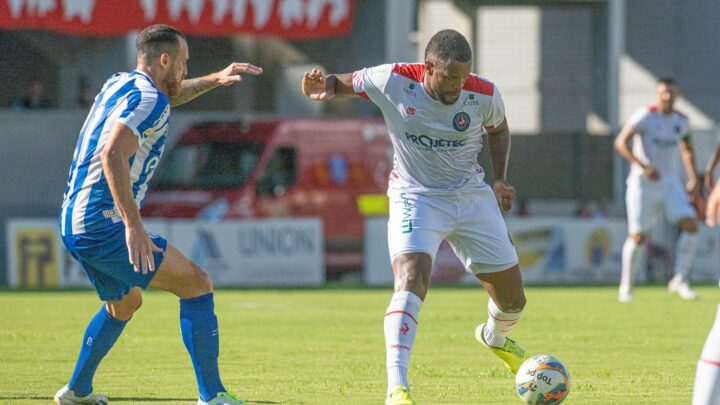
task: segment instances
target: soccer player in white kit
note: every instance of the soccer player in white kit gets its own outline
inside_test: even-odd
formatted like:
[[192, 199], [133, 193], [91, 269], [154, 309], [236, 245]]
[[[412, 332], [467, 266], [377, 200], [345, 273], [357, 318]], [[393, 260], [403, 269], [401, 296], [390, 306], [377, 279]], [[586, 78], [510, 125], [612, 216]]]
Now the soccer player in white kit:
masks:
[[[630, 118], [616, 138], [613, 146], [621, 156], [631, 162], [631, 168], [627, 180], [626, 204], [628, 221], [628, 237], [622, 249], [622, 273], [618, 298], [620, 302], [632, 301], [633, 283], [640, 260], [641, 249], [649, 232], [664, 212], [668, 220], [679, 225], [681, 233], [677, 243], [673, 276], [668, 285], [669, 291], [677, 293], [683, 299], [692, 300], [697, 298], [697, 294], [689, 287], [690, 272], [698, 244], [698, 226], [695, 218], [696, 213], [689, 200], [689, 196], [697, 196], [699, 187], [695, 167], [694, 153], [689, 134], [689, 122], [686, 116], [674, 110], [673, 105], [680, 93], [674, 79], [664, 78], [656, 83], [656, 104], [638, 109]], [[688, 177], [688, 183], [683, 187], [680, 177], [678, 156], [680, 156]]]
[[[720, 405], [720, 307], [719, 305], [714, 323], [707, 337], [699, 360], [697, 364], [695, 381], [693, 393], [692, 405]], [[707, 225], [713, 227], [720, 223], [720, 182], [713, 187], [707, 202], [705, 215]]]
[[[302, 83], [303, 94], [314, 100], [328, 100], [342, 96], [364, 96], [380, 108], [387, 124], [394, 150], [394, 167], [389, 178], [390, 215], [388, 225], [388, 239], [394, 277], [394, 292], [384, 318], [387, 359], [388, 384], [386, 405], [415, 404], [409, 393], [408, 367], [419, 320], [420, 309], [427, 292], [433, 261], [442, 239], [447, 239], [467, 270], [475, 274], [489, 294], [487, 323], [479, 325], [475, 332], [478, 340], [493, 351], [514, 373], [525, 358], [524, 350], [507, 336], [519, 319], [526, 302], [517, 257], [500, 210], [509, 211], [515, 196], [515, 190], [505, 178], [510, 147], [510, 137], [501, 94], [492, 82], [471, 73], [472, 51], [466, 39], [455, 30], [443, 30], [434, 35], [426, 47], [424, 64], [388, 64], [363, 69], [353, 73], [325, 75], [318, 70], [305, 73]], [[483, 144], [483, 128], [487, 133], [495, 179], [492, 188], [483, 181], [484, 171], [476, 161]]]

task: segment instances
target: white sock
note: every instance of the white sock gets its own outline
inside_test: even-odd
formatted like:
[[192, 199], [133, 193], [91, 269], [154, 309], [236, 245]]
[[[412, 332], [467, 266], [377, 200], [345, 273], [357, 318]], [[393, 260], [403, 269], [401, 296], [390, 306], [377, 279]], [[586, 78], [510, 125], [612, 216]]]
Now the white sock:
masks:
[[684, 282], [689, 282], [690, 272], [699, 241], [699, 233], [694, 233], [682, 232], [678, 240], [676, 248], [676, 257], [674, 269], [674, 275], [681, 275]]
[[384, 331], [386, 343], [387, 357], [388, 393], [389, 395], [399, 384], [409, 389], [408, 373], [409, 363], [418, 324], [418, 317], [422, 304], [422, 300], [412, 292], [395, 292], [392, 297], [384, 318]]
[[631, 238], [627, 238], [622, 249], [622, 268], [620, 286], [620, 292], [628, 294], [632, 291], [635, 277], [640, 262], [641, 250], [641, 246]]
[[494, 301], [490, 298], [488, 301], [488, 313], [489, 317], [483, 332], [483, 337], [486, 343], [491, 346], [501, 348], [504, 346], [507, 336], [517, 323], [521, 316], [521, 312], [504, 312], [498, 308]]
[[719, 306], [714, 323], [705, 342], [701, 356], [697, 366], [692, 405], [720, 405], [720, 304]]

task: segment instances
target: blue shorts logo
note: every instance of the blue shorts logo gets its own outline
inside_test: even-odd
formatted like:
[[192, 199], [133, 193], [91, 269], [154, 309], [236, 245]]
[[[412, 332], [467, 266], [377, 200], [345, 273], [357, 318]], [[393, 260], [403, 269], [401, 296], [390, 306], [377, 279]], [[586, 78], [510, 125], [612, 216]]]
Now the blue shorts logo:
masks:
[[465, 131], [470, 125], [471, 120], [469, 115], [464, 112], [459, 112], [454, 116], [453, 121], [453, 126], [456, 131], [461, 132]]

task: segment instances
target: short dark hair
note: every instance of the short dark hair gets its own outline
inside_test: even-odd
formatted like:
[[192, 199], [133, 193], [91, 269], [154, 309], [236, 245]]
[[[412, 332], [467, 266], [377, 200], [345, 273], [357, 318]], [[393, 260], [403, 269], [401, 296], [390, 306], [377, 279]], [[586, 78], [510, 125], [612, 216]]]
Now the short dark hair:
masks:
[[472, 58], [472, 50], [466, 38], [457, 31], [448, 29], [440, 31], [431, 38], [426, 47], [425, 54], [425, 59], [428, 60], [433, 57], [442, 62], [448, 62], [452, 60], [460, 62], [469, 62]]
[[664, 84], [670, 86], [677, 86], [677, 83], [673, 78], [669, 77], [662, 77], [657, 80], [657, 84]]
[[136, 40], [136, 48], [138, 55], [148, 60], [154, 60], [163, 53], [173, 53], [177, 51], [180, 43], [179, 38], [186, 39], [184, 35], [176, 29], [170, 26], [162, 24], [157, 24], [145, 28], [138, 36]]

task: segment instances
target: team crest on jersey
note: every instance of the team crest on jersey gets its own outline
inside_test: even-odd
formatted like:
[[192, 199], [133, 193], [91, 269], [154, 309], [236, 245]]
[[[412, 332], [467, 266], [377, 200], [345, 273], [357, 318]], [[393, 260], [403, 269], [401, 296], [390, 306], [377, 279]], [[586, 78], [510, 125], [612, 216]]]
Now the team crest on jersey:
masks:
[[467, 113], [463, 112], [459, 112], [454, 116], [453, 121], [453, 126], [456, 131], [461, 132], [465, 131], [470, 125], [470, 121], [471, 121], [470, 117]]

